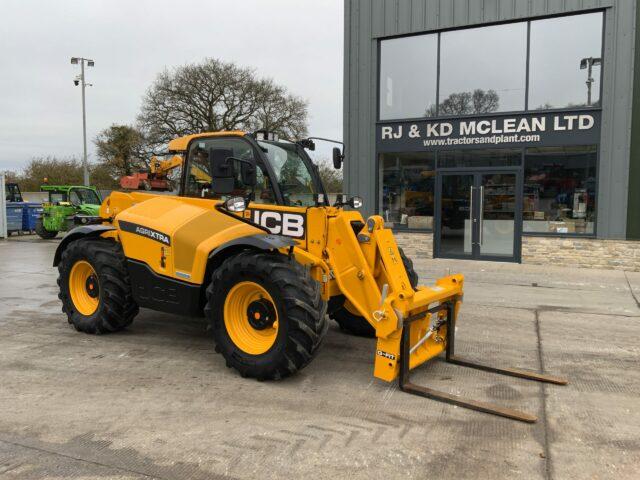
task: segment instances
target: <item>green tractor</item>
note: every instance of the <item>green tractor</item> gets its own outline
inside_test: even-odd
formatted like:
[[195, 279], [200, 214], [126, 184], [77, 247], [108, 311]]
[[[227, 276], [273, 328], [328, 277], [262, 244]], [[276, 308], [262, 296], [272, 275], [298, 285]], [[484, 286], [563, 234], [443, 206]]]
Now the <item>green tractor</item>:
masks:
[[75, 215], [97, 216], [99, 211], [101, 200], [99, 193], [94, 187], [76, 186], [65, 186], [43, 185], [40, 191], [46, 191], [49, 195], [48, 201], [43, 203], [43, 210], [42, 217], [36, 222], [36, 232], [42, 239], [50, 239], [55, 238], [60, 231], [66, 231], [74, 227], [74, 219]]

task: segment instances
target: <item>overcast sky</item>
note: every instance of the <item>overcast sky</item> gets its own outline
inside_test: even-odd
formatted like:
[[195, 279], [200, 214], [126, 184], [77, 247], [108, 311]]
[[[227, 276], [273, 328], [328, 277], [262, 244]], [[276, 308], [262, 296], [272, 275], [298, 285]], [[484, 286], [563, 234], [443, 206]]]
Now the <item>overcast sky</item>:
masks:
[[162, 69], [212, 57], [256, 68], [259, 74], [272, 78], [309, 102], [309, 130], [312, 135], [342, 138], [342, 91], [343, 11], [342, 0], [245, 0], [234, 2], [215, 0], [158, 1], [144, 0], [73, 1], [69, 0], [3, 0], [0, 36], [0, 170], [20, 169], [34, 156], [82, 157], [81, 90], [72, 84], [80, 66], [70, 64], [70, 56], [82, 56], [96, 60], [95, 67], [87, 70], [87, 80], [94, 87], [87, 87], [87, 118], [90, 161], [94, 150], [92, 141], [98, 132], [114, 123], [132, 124], [139, 110], [142, 95]]

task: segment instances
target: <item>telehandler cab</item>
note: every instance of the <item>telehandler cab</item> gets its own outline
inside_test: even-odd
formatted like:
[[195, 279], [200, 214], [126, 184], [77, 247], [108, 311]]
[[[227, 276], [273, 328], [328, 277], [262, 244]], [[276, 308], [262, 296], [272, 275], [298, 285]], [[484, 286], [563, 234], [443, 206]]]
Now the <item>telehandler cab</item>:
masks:
[[[365, 220], [357, 210], [362, 200], [341, 195], [331, 206], [315, 165], [304, 150], [316, 147], [312, 138], [297, 142], [280, 141], [266, 130], [250, 134], [239, 131], [194, 134], [170, 141], [169, 151], [184, 158], [179, 196], [134, 192], [113, 192], [100, 206], [99, 215], [65, 235], [55, 254], [54, 264], [59, 270], [58, 282], [63, 311], [77, 330], [95, 334], [118, 331], [130, 325], [141, 307], [184, 315], [205, 315], [211, 323], [216, 349], [242, 376], [263, 380], [287, 377], [307, 365], [316, 354], [327, 328], [327, 314], [348, 331], [377, 337], [373, 375], [388, 382], [398, 379], [401, 390], [465, 407], [528, 422], [537, 420], [532, 415], [413, 385], [409, 380], [409, 371], [444, 352], [448, 362], [534, 380], [562, 384], [567, 381], [522, 370], [498, 369], [465, 361], [454, 355], [455, 322], [463, 299], [463, 275], [441, 277], [431, 286], [420, 286], [411, 261], [406, 258], [380, 216], [374, 215]], [[334, 165], [339, 168], [344, 154], [334, 147]]]

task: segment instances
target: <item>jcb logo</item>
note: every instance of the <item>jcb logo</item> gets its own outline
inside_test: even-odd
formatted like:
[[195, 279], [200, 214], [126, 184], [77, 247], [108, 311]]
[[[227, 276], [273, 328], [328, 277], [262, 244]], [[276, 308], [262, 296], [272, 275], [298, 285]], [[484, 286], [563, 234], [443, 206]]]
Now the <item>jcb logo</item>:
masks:
[[292, 213], [267, 210], [259, 210], [257, 209], [252, 211], [251, 216], [252, 221], [266, 228], [272, 233], [278, 235], [282, 235], [295, 238], [301, 238], [305, 237], [306, 218], [305, 214]]

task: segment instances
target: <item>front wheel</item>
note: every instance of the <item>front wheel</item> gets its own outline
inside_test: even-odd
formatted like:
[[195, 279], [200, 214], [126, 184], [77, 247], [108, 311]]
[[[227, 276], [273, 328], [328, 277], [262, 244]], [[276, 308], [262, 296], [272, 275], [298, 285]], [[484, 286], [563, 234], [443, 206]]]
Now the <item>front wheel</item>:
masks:
[[58, 231], [50, 231], [48, 230], [44, 227], [42, 218], [38, 218], [36, 222], [35, 230], [38, 235], [39, 236], [43, 239], [52, 239], [56, 237], [58, 233]]
[[224, 357], [228, 366], [237, 369], [243, 377], [253, 377], [261, 380], [278, 379], [288, 376], [305, 367], [315, 355], [327, 329], [326, 304], [321, 297], [319, 284], [311, 278], [309, 272], [294, 260], [276, 253], [245, 251], [227, 259], [214, 272], [206, 292], [207, 302], [204, 312], [211, 321], [216, 348]]
[[64, 251], [58, 266], [59, 274], [58, 280], [59, 290], [59, 297], [62, 302], [62, 310], [67, 316], [69, 322], [79, 331], [94, 334], [113, 332], [121, 330], [129, 325], [138, 312], [138, 306], [133, 299], [130, 280], [122, 250], [119, 244], [111, 240], [99, 238], [81, 238], [70, 243]]

